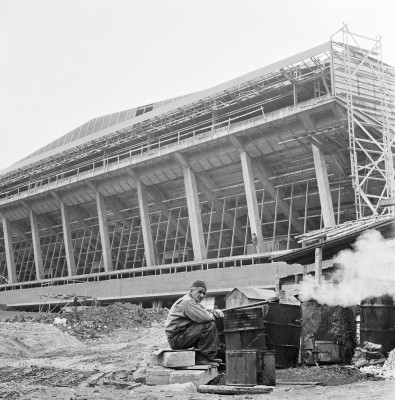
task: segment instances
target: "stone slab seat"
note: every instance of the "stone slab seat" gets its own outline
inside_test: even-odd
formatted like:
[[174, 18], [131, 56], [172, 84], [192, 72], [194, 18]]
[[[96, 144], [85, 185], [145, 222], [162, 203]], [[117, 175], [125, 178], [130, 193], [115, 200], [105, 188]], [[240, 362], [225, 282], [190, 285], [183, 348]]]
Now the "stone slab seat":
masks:
[[176, 369], [157, 367], [147, 370], [146, 379], [146, 385], [165, 385], [177, 383], [184, 383], [191, 382], [197, 387], [208, 383], [218, 375], [218, 370], [216, 367], [206, 366], [195, 366], [200, 368], [191, 367], [187, 367], [184, 369]]
[[178, 368], [194, 366], [195, 364], [195, 350], [191, 349], [183, 350], [159, 349], [153, 353], [152, 356], [151, 362], [155, 365], [161, 366], [169, 368]]

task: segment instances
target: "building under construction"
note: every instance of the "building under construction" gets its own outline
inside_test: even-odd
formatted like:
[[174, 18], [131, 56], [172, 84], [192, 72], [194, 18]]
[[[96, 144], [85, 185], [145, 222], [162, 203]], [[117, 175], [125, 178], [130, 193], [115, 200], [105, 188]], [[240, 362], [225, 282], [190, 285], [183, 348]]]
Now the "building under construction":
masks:
[[0, 213], [2, 220], [0, 231], [0, 302], [11, 307], [37, 307], [45, 295], [77, 293], [102, 300], [156, 301], [183, 293], [196, 277], [207, 280], [211, 294], [227, 292], [235, 286], [272, 286], [276, 272], [284, 266], [272, 262], [273, 257], [288, 253], [302, 246], [296, 239], [313, 231], [373, 217], [380, 221], [393, 217], [395, 190], [393, 150], [395, 137], [395, 69], [382, 61], [381, 39], [370, 39], [353, 34], [344, 26], [328, 42], [209, 89], [180, 97], [92, 119], [0, 173]]

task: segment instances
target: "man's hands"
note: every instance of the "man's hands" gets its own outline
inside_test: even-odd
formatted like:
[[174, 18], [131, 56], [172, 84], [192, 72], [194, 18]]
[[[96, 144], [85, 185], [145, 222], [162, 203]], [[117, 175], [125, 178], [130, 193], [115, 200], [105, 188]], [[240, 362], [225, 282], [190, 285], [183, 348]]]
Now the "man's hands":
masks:
[[223, 318], [224, 316], [223, 312], [219, 309], [214, 309], [213, 312], [214, 317], [217, 318]]

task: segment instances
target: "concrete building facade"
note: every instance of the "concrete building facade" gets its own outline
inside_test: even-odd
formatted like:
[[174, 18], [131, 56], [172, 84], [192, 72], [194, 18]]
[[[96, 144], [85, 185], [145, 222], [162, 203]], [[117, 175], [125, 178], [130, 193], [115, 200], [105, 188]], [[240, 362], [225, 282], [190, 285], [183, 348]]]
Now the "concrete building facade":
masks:
[[[185, 274], [200, 271], [202, 276], [212, 277], [216, 290], [233, 287], [227, 276], [234, 276], [233, 288], [245, 271], [245, 283], [270, 284], [263, 271], [273, 255], [300, 247], [295, 238], [300, 234], [348, 221], [395, 212], [391, 201], [395, 196], [393, 152], [395, 109], [395, 69], [381, 61], [381, 42], [372, 39], [365, 48], [350, 39], [360, 38], [343, 28], [339, 42], [333, 37], [329, 42], [204, 91], [93, 119], [0, 173], [0, 276], [0, 304], [37, 304], [37, 288], [70, 285], [65, 290], [75, 293], [78, 284], [96, 282], [127, 280], [142, 282], [143, 292], [131, 284], [128, 293], [115, 289], [112, 296], [107, 289], [97, 293], [98, 298], [156, 297], [161, 282], [184, 280]], [[240, 272], [232, 275], [228, 267], [240, 267]]]

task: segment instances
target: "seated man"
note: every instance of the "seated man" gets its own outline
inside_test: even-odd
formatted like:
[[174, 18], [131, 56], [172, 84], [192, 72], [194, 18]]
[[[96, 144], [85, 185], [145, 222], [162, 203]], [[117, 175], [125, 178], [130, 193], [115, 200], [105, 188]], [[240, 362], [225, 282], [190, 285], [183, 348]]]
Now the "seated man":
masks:
[[206, 292], [206, 284], [202, 281], [195, 281], [186, 295], [176, 301], [171, 308], [169, 312], [165, 327], [166, 336], [171, 349], [176, 350], [187, 349], [192, 347], [196, 349], [196, 365], [210, 364], [222, 361], [215, 358], [218, 345], [218, 339], [216, 327], [214, 319], [223, 317], [222, 311], [218, 309], [210, 310], [203, 307], [200, 303], [204, 297]]

